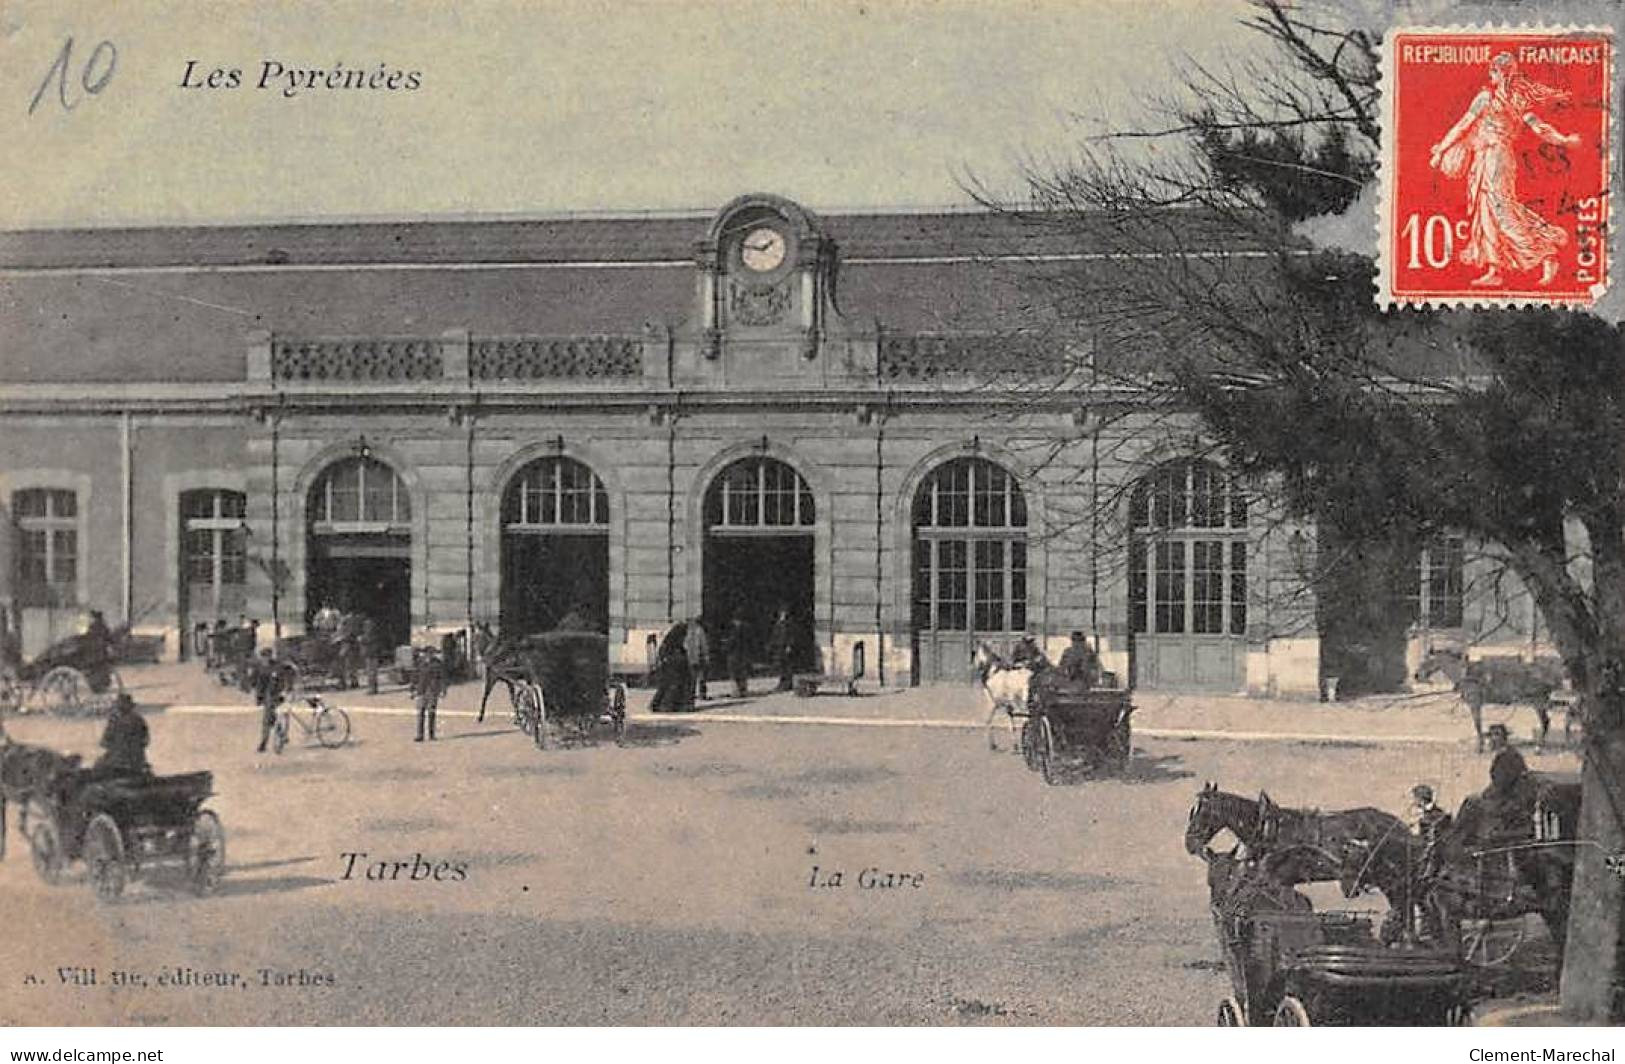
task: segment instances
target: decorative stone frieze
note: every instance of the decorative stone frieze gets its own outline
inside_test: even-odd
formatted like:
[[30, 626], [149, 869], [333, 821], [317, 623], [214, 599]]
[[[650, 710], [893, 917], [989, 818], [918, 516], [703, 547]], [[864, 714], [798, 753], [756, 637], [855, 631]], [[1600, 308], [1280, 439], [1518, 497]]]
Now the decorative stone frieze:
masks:
[[430, 338], [336, 339], [274, 339], [271, 344], [271, 368], [273, 380], [282, 381], [408, 381], [440, 379], [444, 370], [439, 340]]
[[634, 336], [585, 336], [581, 337], [540, 337], [476, 338], [471, 341], [469, 355], [469, 376], [476, 380], [504, 380], [624, 378], [642, 376], [643, 338]]

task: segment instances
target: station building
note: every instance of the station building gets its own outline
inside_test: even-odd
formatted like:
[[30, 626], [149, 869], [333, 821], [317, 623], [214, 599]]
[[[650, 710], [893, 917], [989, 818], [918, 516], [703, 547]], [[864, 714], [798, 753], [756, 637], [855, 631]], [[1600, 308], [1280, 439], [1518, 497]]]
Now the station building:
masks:
[[[573, 608], [608, 633], [613, 657], [631, 670], [647, 664], [652, 640], [676, 621], [701, 616], [714, 634], [738, 614], [762, 641], [781, 607], [804, 631], [809, 668], [848, 672], [861, 657], [866, 681], [890, 685], [965, 679], [973, 645], [1035, 634], [1056, 654], [1074, 629], [1097, 638], [1105, 665], [1141, 688], [1317, 695], [1331, 659], [1365, 652], [1321, 645], [1339, 627], [1311, 585], [1316, 530], [1281, 517], [1265, 486], [1237, 484], [1205, 451], [1195, 428], [1091, 377], [1096, 340], [1053, 319], [1033, 271], [1090, 260], [1091, 250], [984, 212], [817, 214], [776, 195], [747, 195], [709, 213], [494, 220], [22, 231], [0, 234], [0, 544], [0, 605], [30, 657], [97, 609], [187, 657], [196, 627], [253, 616], [267, 633], [299, 634], [324, 603], [371, 613], [392, 643], [485, 621], [513, 634], [548, 629]], [[1461, 544], [1439, 544], [1403, 560], [1399, 654], [1412, 660], [1432, 631], [1490, 629], [1524, 640], [1534, 613], [1518, 603], [1474, 604]]]

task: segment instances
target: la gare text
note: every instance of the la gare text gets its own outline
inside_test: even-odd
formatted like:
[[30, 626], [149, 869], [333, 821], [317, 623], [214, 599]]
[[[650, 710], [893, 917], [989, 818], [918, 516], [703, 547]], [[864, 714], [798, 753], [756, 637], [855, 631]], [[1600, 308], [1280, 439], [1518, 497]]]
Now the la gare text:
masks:
[[[879, 890], [922, 889], [926, 875], [922, 872], [884, 870], [878, 867], [868, 867], [861, 870], [852, 882], [862, 890]], [[844, 888], [848, 882], [847, 871], [839, 869], [823, 869], [815, 865], [811, 869], [807, 882], [808, 888]]]
[[376, 92], [415, 92], [423, 86], [422, 71], [405, 69], [381, 62], [373, 66], [351, 66], [338, 62], [329, 67], [300, 67], [273, 60], [262, 60], [256, 72], [246, 81], [244, 68], [214, 65], [195, 59], [188, 59], [179, 83], [180, 89], [215, 90], [238, 90], [249, 84], [256, 90], [279, 92], [284, 98], [292, 98], [303, 92], [371, 91]]

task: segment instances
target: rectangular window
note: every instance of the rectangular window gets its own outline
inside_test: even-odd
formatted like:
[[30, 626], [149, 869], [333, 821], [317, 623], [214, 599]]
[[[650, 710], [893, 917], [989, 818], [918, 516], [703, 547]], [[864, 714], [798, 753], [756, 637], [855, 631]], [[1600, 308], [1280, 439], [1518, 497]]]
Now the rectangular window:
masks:
[[240, 585], [246, 583], [246, 533], [241, 530], [220, 532], [221, 566], [221, 583], [225, 585]]
[[187, 579], [190, 584], [208, 584], [214, 581], [214, 562], [215, 532], [208, 529], [193, 529], [186, 532]]
[[16, 571], [19, 599], [23, 605], [68, 604], [76, 599], [78, 566], [77, 498], [73, 491], [57, 489], [27, 489], [13, 494], [12, 505], [18, 527]]
[[1427, 600], [1427, 626], [1446, 628], [1463, 626], [1464, 571], [1464, 541], [1459, 538], [1447, 538], [1433, 542], [1423, 553], [1423, 584]]
[[1197, 541], [1192, 544], [1192, 632], [1200, 634], [1220, 634], [1224, 633], [1224, 565], [1225, 543], [1217, 541]]
[[1026, 543], [1019, 540], [1012, 540], [1009, 545], [1011, 559], [1010, 578], [1010, 631], [1024, 631], [1027, 625], [1026, 612]]

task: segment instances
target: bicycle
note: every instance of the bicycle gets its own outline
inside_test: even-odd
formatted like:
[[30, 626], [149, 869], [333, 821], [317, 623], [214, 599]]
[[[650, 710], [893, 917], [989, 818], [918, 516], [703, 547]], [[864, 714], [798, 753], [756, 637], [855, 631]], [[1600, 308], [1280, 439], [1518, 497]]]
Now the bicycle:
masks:
[[281, 754], [288, 743], [291, 723], [299, 725], [307, 740], [312, 734], [324, 748], [337, 748], [348, 741], [351, 726], [348, 714], [340, 708], [328, 705], [319, 695], [305, 695], [303, 701], [309, 709], [308, 718], [300, 715], [293, 700], [284, 702], [278, 717], [274, 738], [275, 753]]

